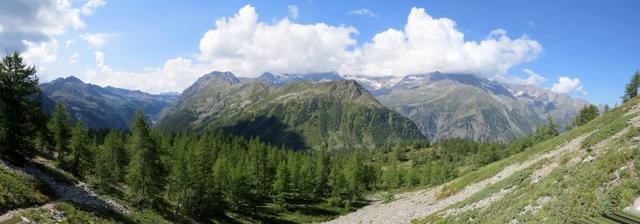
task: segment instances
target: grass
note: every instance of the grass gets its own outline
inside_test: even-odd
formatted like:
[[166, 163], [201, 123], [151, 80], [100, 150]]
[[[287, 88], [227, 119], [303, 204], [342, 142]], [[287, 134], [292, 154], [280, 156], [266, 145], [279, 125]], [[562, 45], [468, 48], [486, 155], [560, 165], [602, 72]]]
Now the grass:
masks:
[[[633, 128], [622, 138], [616, 139], [603, 147], [604, 153], [599, 153], [594, 161], [570, 163], [570, 158], [582, 157], [588, 153], [584, 151], [576, 151], [559, 158], [560, 166], [539, 182], [534, 184], [528, 181], [531, 171], [547, 164], [549, 161], [542, 161], [495, 184], [463, 201], [448, 208], [459, 208], [487, 197], [505, 187], [514, 184], [519, 186], [499, 201], [493, 203], [487, 208], [468, 211], [449, 217], [440, 217], [437, 213], [417, 222], [422, 223], [507, 223], [515, 219], [522, 223], [571, 223], [587, 217], [594, 217], [619, 212], [640, 194], [640, 180], [637, 169], [631, 169], [628, 165], [640, 159], [630, 149], [633, 144], [629, 139], [640, 134], [640, 130]], [[632, 117], [623, 115], [640, 100], [636, 99], [631, 103], [615, 109], [587, 124], [548, 141], [537, 145], [524, 152], [486, 166], [449, 183], [442, 193], [444, 195], [495, 174], [507, 165], [515, 163], [550, 150], [582, 134], [593, 132], [585, 140], [586, 147], [590, 147], [608, 138], [626, 127], [628, 119]], [[536, 213], [524, 212], [523, 207], [528, 206], [540, 206]], [[544, 205], [538, 205], [537, 199], [542, 197], [552, 197], [551, 201]], [[619, 173], [619, 177], [614, 173]]]
[[626, 119], [622, 119], [625, 113], [631, 106], [640, 102], [640, 98], [636, 98], [629, 103], [614, 109], [586, 124], [577, 128], [573, 129], [547, 141], [535, 145], [520, 153], [515, 154], [510, 157], [494, 162], [451, 181], [444, 186], [442, 191], [438, 196], [445, 197], [454, 194], [469, 185], [488, 178], [495, 175], [509, 165], [525, 161], [536, 156], [552, 150], [559, 146], [572, 140], [583, 134], [596, 130], [602, 124], [606, 124], [608, 131], [602, 131], [597, 135], [600, 137], [593, 137], [591, 141], [596, 141], [600, 139], [606, 138], [616, 133], [610, 133], [612, 130], [621, 129], [619, 124], [622, 123], [626, 124]]
[[226, 219], [222, 219], [218, 221], [232, 223], [316, 223], [330, 220], [335, 218], [340, 215], [357, 210], [357, 209], [366, 205], [366, 202], [353, 203], [351, 209], [347, 211], [343, 208], [330, 205], [328, 201], [320, 199], [316, 200], [312, 199], [300, 200], [298, 201], [288, 200], [287, 205], [285, 210], [279, 209], [276, 205], [269, 203], [253, 209], [243, 209], [240, 211], [230, 211], [226, 212]]
[[[628, 123], [627, 119], [617, 119], [610, 123], [606, 123], [596, 131], [584, 140], [580, 147], [583, 149], [589, 149], [596, 144], [612, 136], [620, 131], [626, 127]], [[632, 117], [636, 115], [634, 115], [627, 117]]]
[[0, 222], [0, 224], [16, 224], [21, 222], [23, 220], [20, 217], [16, 216], [15, 216], [11, 218], [2, 222]]
[[10, 170], [4, 167], [0, 167], [0, 214], [15, 208], [26, 207], [39, 204], [43, 204], [51, 199], [50, 196], [53, 195], [52, 190], [48, 186], [38, 179], [33, 178]]
[[57, 181], [69, 185], [75, 185], [80, 182], [79, 181], [76, 177], [71, 174], [56, 167], [50, 162], [46, 160], [42, 159], [38, 159], [37, 162], [34, 162], [30, 164], [36, 167], [44, 173], [52, 177]]

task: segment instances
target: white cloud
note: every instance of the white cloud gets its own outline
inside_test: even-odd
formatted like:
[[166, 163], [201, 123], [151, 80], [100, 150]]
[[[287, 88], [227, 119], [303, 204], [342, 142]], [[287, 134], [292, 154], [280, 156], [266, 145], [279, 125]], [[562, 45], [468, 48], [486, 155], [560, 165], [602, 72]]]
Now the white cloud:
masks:
[[289, 14], [291, 18], [295, 20], [296, 19], [298, 18], [299, 14], [299, 8], [295, 5], [289, 5], [288, 8]]
[[349, 14], [353, 15], [357, 15], [368, 16], [375, 18], [378, 18], [378, 15], [376, 13], [369, 9], [365, 8], [361, 9], [360, 9], [349, 11]]
[[353, 60], [343, 66], [340, 72], [361, 74], [373, 76], [382, 75], [392, 75], [399, 76], [409, 74], [432, 72], [433, 71], [471, 73], [493, 78], [497, 76], [502, 76], [514, 65], [535, 59], [542, 49], [539, 43], [525, 36], [515, 39], [509, 38], [504, 30], [499, 29], [492, 31], [483, 41], [465, 41], [464, 34], [457, 30], [455, 21], [445, 18], [434, 19], [421, 8], [413, 8], [410, 13], [404, 30], [389, 29], [374, 36], [373, 40], [355, 51]]
[[213, 70], [212, 66], [201, 64], [195, 64], [190, 59], [180, 58], [169, 59], [161, 68], [151, 68], [139, 73], [114, 70], [106, 63], [104, 52], [95, 52], [96, 69], [87, 69], [80, 77], [85, 81], [103, 86], [108, 86], [108, 85], [131, 89], [136, 89], [151, 93], [172, 92], [180, 92], [197, 80], [202, 75]]
[[85, 80], [101, 85], [110, 85], [152, 92], [181, 91], [190, 85], [200, 76], [213, 70], [224, 71], [231, 71], [240, 76], [254, 77], [264, 72], [285, 73], [298, 73], [336, 71], [343, 74], [374, 76], [383, 75], [403, 76], [409, 74], [431, 72], [435, 71], [472, 73], [499, 80], [508, 80], [514, 83], [535, 85], [544, 82], [544, 77], [530, 70], [524, 70], [529, 76], [525, 79], [507, 75], [507, 71], [515, 65], [536, 59], [542, 48], [539, 43], [524, 36], [513, 39], [507, 36], [506, 30], [498, 29], [490, 32], [482, 41], [470, 41], [464, 39], [464, 34], [457, 30], [455, 21], [445, 18], [432, 18], [423, 9], [413, 8], [408, 16], [408, 20], [403, 30], [389, 29], [375, 35], [371, 41], [359, 45], [352, 36], [358, 32], [355, 28], [347, 26], [333, 26], [322, 23], [312, 24], [300, 24], [292, 21], [287, 17], [271, 23], [259, 22], [255, 8], [249, 5], [242, 7], [234, 16], [216, 19], [214, 28], [205, 32], [199, 43], [199, 51], [195, 62], [187, 58], [175, 58], [167, 61], [162, 67], [149, 69], [139, 72], [130, 72], [114, 70], [105, 62], [105, 54], [96, 51], [96, 69], [90, 69], [85, 72]]
[[[22, 52], [27, 62], [38, 65], [40, 73], [45, 63], [56, 62], [57, 52], [59, 45], [56, 39], [59, 35], [65, 34], [69, 30], [80, 30], [86, 26], [85, 22], [81, 19], [81, 10], [79, 6], [73, 4], [75, 0], [33, 0], [29, 1], [19, 0], [4, 0], [0, 2], [0, 27], [2, 27], [0, 38], [0, 49], [8, 51], [15, 51]], [[65, 49], [68, 49], [72, 42], [65, 42]]]
[[69, 58], [68, 60], [68, 64], [71, 65], [76, 65], [78, 62], [80, 56], [78, 52], [74, 52]]
[[57, 41], [53, 40], [46, 42], [41, 42], [35, 43], [27, 40], [23, 40], [23, 44], [26, 46], [26, 50], [21, 55], [24, 59], [27, 64], [36, 64], [38, 65], [44, 63], [48, 63], [56, 61], [57, 56], [57, 52], [59, 45]]
[[[552, 85], [551, 90], [552, 91], [558, 93], [564, 94], [568, 94], [574, 92], [581, 91], [583, 87], [582, 88], [581, 81], [577, 78], [571, 79], [570, 77], [564, 76], [559, 77], [559, 78], [558, 82]], [[583, 92], [583, 96], [587, 94]]]
[[356, 41], [350, 35], [358, 32], [354, 27], [332, 26], [322, 23], [304, 25], [291, 22], [286, 18], [272, 24], [258, 22], [258, 15], [253, 6], [247, 5], [240, 9], [237, 14], [229, 18], [223, 18], [216, 20], [216, 28], [206, 32], [200, 42], [200, 60], [211, 63], [215, 69], [223, 71], [232, 71], [237, 74], [245, 76], [255, 76], [266, 71], [278, 73], [309, 72], [334, 71], [350, 56], [347, 47], [355, 45]]
[[99, 48], [103, 47], [106, 43], [108, 38], [112, 36], [112, 34], [106, 33], [85, 33], [80, 35], [80, 37], [86, 41], [94, 47]]
[[527, 79], [526, 80], [525, 79], [523, 84], [528, 85], [538, 85], [542, 83], [546, 82], [546, 80], [544, 77], [537, 73], [529, 69], [523, 69], [524, 72], [528, 75], [529, 75]]
[[81, 7], [81, 11], [83, 15], [92, 15], [94, 12], [96, 8], [103, 6], [107, 3], [106, 2], [105, 0], [89, 0]]
[[65, 50], [69, 50], [70, 47], [74, 44], [75, 44], [76, 41], [74, 40], [68, 40], [66, 41], [65, 42]]
[[101, 71], [110, 70], [110, 68], [109, 67], [105, 65], [105, 62], [104, 53], [100, 51], [96, 51], [95, 53], [94, 51], [96, 65]]

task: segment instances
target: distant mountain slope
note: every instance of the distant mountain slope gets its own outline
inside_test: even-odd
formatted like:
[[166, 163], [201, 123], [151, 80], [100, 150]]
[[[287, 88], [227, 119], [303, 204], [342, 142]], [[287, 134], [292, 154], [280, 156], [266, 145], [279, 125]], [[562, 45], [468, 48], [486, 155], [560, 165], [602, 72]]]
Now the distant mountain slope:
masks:
[[342, 80], [317, 82], [305, 81], [292, 81], [287, 84], [266, 82], [262, 79], [238, 79], [230, 73], [214, 72], [202, 77], [190, 87], [169, 107], [163, 111], [157, 128], [165, 130], [178, 130], [182, 128], [209, 129], [223, 128], [228, 133], [250, 136], [260, 136], [263, 140], [279, 145], [283, 144], [296, 149], [323, 147], [331, 149], [345, 149], [364, 148], [371, 149], [383, 146], [396, 144], [409, 140], [418, 140], [424, 138], [412, 121], [395, 112], [385, 108], [359, 84], [353, 81]]
[[139, 108], [144, 108], [146, 114], [151, 120], [155, 120], [156, 115], [167, 106], [170, 101], [176, 96], [172, 95], [154, 95], [138, 91], [109, 87], [102, 87], [95, 85], [85, 83], [75, 77], [71, 76], [66, 78], [59, 78], [48, 83], [41, 84], [40, 87], [46, 97], [44, 104], [45, 111], [49, 113], [54, 109], [55, 102], [60, 102], [65, 105], [70, 116], [74, 120], [82, 120], [88, 128], [107, 128], [128, 129], [131, 120], [135, 112]]
[[265, 73], [258, 78], [266, 83], [277, 85], [283, 85], [294, 81], [309, 80], [316, 82], [331, 80], [354, 80], [363, 86], [385, 106], [397, 111], [413, 120], [427, 137], [431, 140], [436, 140], [450, 138], [462, 138], [480, 141], [491, 141], [504, 142], [529, 133], [535, 129], [536, 125], [546, 120], [547, 115], [553, 117], [558, 124], [565, 127], [577, 113], [588, 102], [574, 99], [567, 95], [559, 94], [543, 89], [531, 86], [509, 85], [468, 74], [451, 74], [435, 72], [427, 74], [411, 75], [403, 77], [384, 76], [378, 77], [371, 77], [359, 75], [339, 75], [335, 73], [281, 74]]
[[[514, 138], [529, 133], [549, 115], [562, 125], [566, 125], [575, 114], [587, 103], [583, 101], [574, 100], [570, 97], [528, 86], [510, 86], [497, 82], [471, 75], [461, 74], [447, 74], [436, 72], [433, 73], [407, 76], [400, 80], [374, 90], [382, 104], [397, 111], [413, 120], [427, 137], [432, 140], [451, 138], [464, 138], [479, 141], [491, 141], [506, 142]], [[380, 85], [370, 84], [370, 86], [382, 86]]]

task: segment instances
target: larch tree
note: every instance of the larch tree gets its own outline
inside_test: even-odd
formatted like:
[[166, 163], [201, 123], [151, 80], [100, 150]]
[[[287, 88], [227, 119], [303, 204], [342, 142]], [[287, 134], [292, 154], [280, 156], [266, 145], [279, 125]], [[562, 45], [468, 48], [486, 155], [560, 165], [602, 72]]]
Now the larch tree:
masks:
[[129, 145], [131, 153], [131, 158], [128, 167], [126, 179], [131, 191], [131, 195], [135, 197], [141, 206], [156, 205], [158, 196], [163, 189], [164, 183], [164, 178], [163, 173], [164, 168], [160, 156], [159, 148], [151, 135], [149, 125], [144, 116], [144, 111], [141, 109], [136, 112], [132, 126], [132, 133], [130, 139]]
[[78, 121], [74, 127], [71, 131], [71, 137], [69, 141], [69, 153], [64, 156], [62, 164], [61, 164], [63, 168], [77, 176], [82, 177], [88, 172], [91, 167], [92, 161], [91, 140], [88, 135], [88, 133], [82, 122]]
[[57, 158], [58, 162], [62, 162], [62, 158], [69, 153], [69, 141], [71, 136], [69, 124], [68, 117], [65, 107], [62, 103], [56, 103], [56, 105], [48, 125], [49, 130], [53, 136], [54, 146], [54, 150], [57, 154]]
[[638, 89], [640, 86], [640, 71], [636, 71], [636, 72], [632, 77], [628, 84], [625, 87], [625, 94], [622, 98], [624, 103], [625, 102], [637, 96], [638, 96]]
[[34, 139], [37, 138], [40, 131], [38, 123], [44, 115], [42, 114], [39, 90], [35, 67], [25, 65], [21, 56], [17, 52], [3, 58], [0, 64], [0, 155], [5, 158], [19, 163], [32, 158], [37, 154], [37, 151]]

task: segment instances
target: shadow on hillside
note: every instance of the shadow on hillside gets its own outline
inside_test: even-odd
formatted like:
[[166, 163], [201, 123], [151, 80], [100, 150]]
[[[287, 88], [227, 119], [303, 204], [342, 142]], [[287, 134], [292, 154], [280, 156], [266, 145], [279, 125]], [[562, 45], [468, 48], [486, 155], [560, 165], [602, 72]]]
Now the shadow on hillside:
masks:
[[224, 127], [223, 129], [225, 133], [247, 137], [258, 137], [263, 141], [275, 146], [284, 146], [296, 150], [302, 150], [307, 149], [307, 145], [305, 144], [303, 136], [296, 132], [289, 130], [289, 126], [276, 117], [271, 117], [261, 116], [256, 118], [239, 121], [235, 125]]

